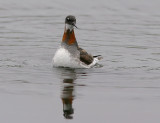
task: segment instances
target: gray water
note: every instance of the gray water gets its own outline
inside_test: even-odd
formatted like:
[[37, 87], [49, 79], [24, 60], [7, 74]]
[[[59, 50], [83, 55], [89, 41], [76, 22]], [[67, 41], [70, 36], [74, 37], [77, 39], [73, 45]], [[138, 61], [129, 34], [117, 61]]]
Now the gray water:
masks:
[[[160, 4], [160, 0], [96, 0], [44, 0], [1, 0], [0, 3], [0, 110], [0, 123], [66, 123], [66, 122], [81, 123], [159, 123], [160, 105], [159, 107], [160, 99], [160, 11], [159, 13]], [[77, 40], [80, 46], [94, 55], [102, 55], [103, 59], [100, 63], [99, 67], [88, 69], [75, 69], [53, 68], [51, 62], [55, 52], [61, 41], [64, 29], [64, 20], [66, 16], [71, 14], [76, 16], [77, 20], [77, 25], [80, 29], [75, 30]]]

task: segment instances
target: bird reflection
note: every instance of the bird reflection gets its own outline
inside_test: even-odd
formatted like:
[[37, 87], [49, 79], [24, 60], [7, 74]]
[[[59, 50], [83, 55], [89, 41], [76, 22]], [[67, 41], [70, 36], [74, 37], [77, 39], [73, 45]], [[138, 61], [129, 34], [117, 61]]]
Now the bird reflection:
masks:
[[75, 89], [75, 85], [74, 81], [76, 80], [77, 76], [75, 69], [70, 69], [62, 68], [60, 69], [59, 69], [61, 74], [61, 78], [63, 79], [61, 94], [61, 98], [63, 105], [63, 116], [67, 119], [73, 119], [74, 110], [73, 106], [72, 106], [75, 95], [74, 93]]
[[71, 69], [67, 68], [57, 68], [56, 71], [62, 80], [61, 98], [63, 106], [63, 116], [67, 119], [73, 119], [74, 110], [73, 106], [73, 102], [75, 98], [76, 94], [75, 96], [75, 85], [76, 87], [79, 86], [85, 86], [81, 84], [79, 84], [76, 82], [74, 81], [80, 76], [86, 76], [86, 72], [85, 74], [84, 70]]
[[63, 113], [65, 114], [63, 114], [66, 119], [72, 119], [73, 118], [72, 114], [74, 113], [74, 110], [72, 106], [73, 101], [74, 97], [74, 93], [73, 95], [74, 91], [74, 84], [73, 86], [74, 79], [64, 79], [63, 82], [63, 88], [61, 97], [63, 104]]

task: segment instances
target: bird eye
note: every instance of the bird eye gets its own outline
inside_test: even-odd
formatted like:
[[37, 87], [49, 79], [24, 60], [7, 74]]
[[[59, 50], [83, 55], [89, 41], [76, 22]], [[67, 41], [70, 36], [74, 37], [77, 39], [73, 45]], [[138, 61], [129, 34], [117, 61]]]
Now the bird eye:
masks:
[[68, 22], [70, 19], [71, 18], [67, 18]]

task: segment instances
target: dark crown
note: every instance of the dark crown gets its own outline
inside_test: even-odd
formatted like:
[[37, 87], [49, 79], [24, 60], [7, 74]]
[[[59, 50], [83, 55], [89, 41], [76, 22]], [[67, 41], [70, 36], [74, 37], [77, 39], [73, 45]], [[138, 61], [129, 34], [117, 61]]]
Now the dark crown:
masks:
[[65, 18], [65, 23], [73, 25], [71, 24], [76, 23], [76, 19], [75, 16], [69, 15]]

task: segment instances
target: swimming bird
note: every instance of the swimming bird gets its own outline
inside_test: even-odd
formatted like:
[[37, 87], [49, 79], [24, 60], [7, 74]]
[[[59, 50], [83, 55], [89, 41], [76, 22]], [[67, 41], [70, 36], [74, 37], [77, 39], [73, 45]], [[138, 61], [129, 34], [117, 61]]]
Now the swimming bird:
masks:
[[57, 50], [53, 58], [53, 66], [57, 67], [61, 67], [78, 68], [90, 68], [97, 64], [100, 59], [102, 59], [101, 55], [95, 56], [93, 56], [85, 51], [84, 49], [80, 48], [77, 42], [74, 31], [74, 27], [78, 28], [77, 27], [76, 24], [76, 20], [75, 16], [71, 15], [68, 15], [65, 19], [65, 25], [64, 32], [60, 48], [58, 49]]

